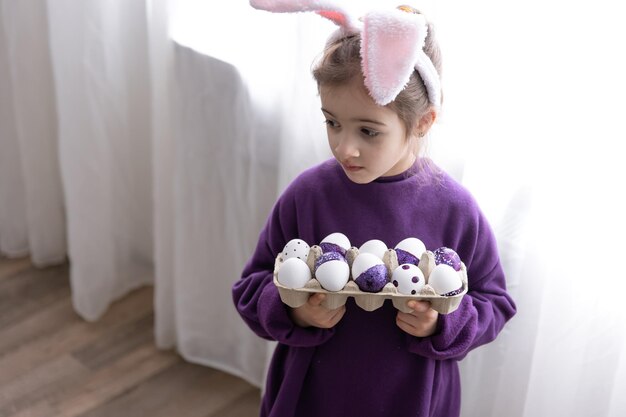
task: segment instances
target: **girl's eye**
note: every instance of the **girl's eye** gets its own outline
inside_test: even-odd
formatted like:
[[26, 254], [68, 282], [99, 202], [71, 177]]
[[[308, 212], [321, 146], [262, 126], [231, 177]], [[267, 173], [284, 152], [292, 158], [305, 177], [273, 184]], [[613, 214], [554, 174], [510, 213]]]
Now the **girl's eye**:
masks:
[[327, 126], [333, 128], [337, 128], [339, 124], [332, 120], [326, 119], [324, 122]]
[[361, 131], [362, 134], [368, 137], [375, 137], [379, 135], [379, 132], [376, 131], [371, 129], [366, 128], [362, 128]]

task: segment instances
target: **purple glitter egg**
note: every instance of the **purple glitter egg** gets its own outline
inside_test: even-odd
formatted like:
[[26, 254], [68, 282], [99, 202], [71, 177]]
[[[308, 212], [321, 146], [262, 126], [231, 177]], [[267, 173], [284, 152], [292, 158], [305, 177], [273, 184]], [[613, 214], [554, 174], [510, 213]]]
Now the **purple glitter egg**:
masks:
[[445, 247], [440, 247], [433, 252], [436, 265], [445, 264], [450, 266], [456, 271], [460, 271], [461, 267], [461, 261], [459, 255], [453, 250], [449, 248]]
[[386, 268], [384, 264], [378, 264], [366, 270], [362, 273], [353, 281], [357, 284], [361, 291], [373, 293], [380, 292], [387, 282], [387, 272]]
[[337, 252], [327, 252], [325, 253], [324, 253], [319, 257], [315, 263], [315, 271], [322, 264], [329, 261], [334, 260], [339, 260], [347, 263], [346, 259], [339, 253]]
[[338, 253], [343, 256], [345, 256], [347, 250], [338, 245], [333, 243], [327, 242], [323, 242], [319, 244], [319, 245], [323, 253], [331, 253], [333, 252]]
[[419, 262], [419, 259], [410, 253], [401, 249], [395, 249], [397, 256], [399, 265], [406, 264], [412, 264], [418, 266]]

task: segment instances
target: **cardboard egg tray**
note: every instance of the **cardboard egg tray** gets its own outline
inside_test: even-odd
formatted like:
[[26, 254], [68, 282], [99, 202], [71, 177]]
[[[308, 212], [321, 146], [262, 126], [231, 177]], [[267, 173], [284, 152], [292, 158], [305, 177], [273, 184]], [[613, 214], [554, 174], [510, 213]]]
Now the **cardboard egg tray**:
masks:
[[[383, 258], [387, 271], [387, 283], [379, 293], [362, 292], [351, 276], [348, 282], [342, 290], [335, 292], [326, 291], [313, 276], [315, 263], [322, 254], [322, 249], [317, 245], [310, 247], [307, 264], [312, 272], [313, 278], [302, 288], [294, 289], [283, 286], [277, 279], [278, 273], [283, 261], [282, 256], [278, 255], [275, 262], [273, 282], [278, 289], [282, 301], [287, 305], [293, 308], [299, 307], [306, 303], [310, 295], [314, 293], [323, 293], [327, 296], [321, 305], [329, 309], [335, 309], [344, 305], [348, 297], [354, 297], [356, 304], [367, 311], [372, 311], [381, 307], [387, 299], [391, 299], [395, 308], [403, 312], [408, 313], [412, 311], [406, 304], [410, 300], [430, 301], [432, 308], [441, 314], [447, 314], [456, 310], [468, 289], [467, 273], [465, 264], [461, 264], [460, 275], [463, 287], [461, 293], [453, 296], [440, 296], [427, 284], [430, 273], [435, 265], [434, 256], [431, 251], [426, 251], [422, 256], [418, 266], [424, 274], [426, 282], [420, 293], [413, 295], [400, 294], [390, 280], [391, 276], [398, 264], [397, 254], [394, 249], [388, 249]], [[351, 270], [353, 261], [359, 253], [358, 248], [352, 247], [346, 253], [346, 259]]]

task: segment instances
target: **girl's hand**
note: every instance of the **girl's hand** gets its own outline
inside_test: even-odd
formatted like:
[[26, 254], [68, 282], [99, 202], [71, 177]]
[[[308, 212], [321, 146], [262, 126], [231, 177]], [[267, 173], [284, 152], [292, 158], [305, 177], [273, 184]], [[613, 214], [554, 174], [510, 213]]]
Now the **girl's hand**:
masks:
[[431, 308], [430, 302], [426, 301], [420, 301], [412, 300], [407, 303], [407, 306], [413, 310], [411, 313], [404, 313], [399, 311], [396, 319], [396, 323], [400, 329], [411, 335], [418, 337], [426, 337], [435, 333], [438, 316], [438, 312]]
[[321, 305], [322, 301], [326, 298], [326, 295], [322, 293], [316, 293], [309, 297], [306, 303], [300, 307], [291, 310], [291, 317], [295, 324], [301, 327], [307, 327], [312, 326], [320, 328], [331, 328], [335, 326], [343, 316], [345, 312], [345, 305], [333, 310], [329, 310]]

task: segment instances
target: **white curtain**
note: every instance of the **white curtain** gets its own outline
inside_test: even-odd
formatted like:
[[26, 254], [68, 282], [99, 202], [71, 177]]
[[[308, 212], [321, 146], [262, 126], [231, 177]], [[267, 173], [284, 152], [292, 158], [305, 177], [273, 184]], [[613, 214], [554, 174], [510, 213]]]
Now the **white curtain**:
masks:
[[143, 75], [148, 71], [145, 5], [141, 2], [108, 1], [90, 2], [29, 0], [20, 1], [2, 0], [0, 11], [1, 118], [0, 183], [0, 251], [10, 256], [30, 254], [35, 266], [63, 262], [68, 254], [71, 259], [71, 284], [75, 308], [86, 319], [93, 320], [103, 314], [110, 302], [138, 286], [152, 281], [152, 215], [149, 159], [150, 139], [149, 79]]
[[[276, 16], [250, 9], [246, 1], [224, 2], [117, 0], [0, 0], [0, 253], [9, 256], [29, 255], [41, 267], [70, 258], [72, 294], [76, 311], [88, 320], [98, 320], [111, 302], [139, 285], [155, 284], [155, 334], [158, 347], [175, 347], [187, 360], [220, 368], [260, 386], [271, 345], [252, 336], [231, 305], [230, 289], [254, 247], [258, 233], [277, 195], [299, 171], [329, 156], [310, 65], [333, 26], [314, 15]], [[621, 301], [626, 288], [622, 257], [625, 249], [623, 162], [626, 57], [620, 44], [626, 36], [617, 5], [609, 2], [501, 2], [480, 0], [421, 3], [436, 23], [444, 54], [445, 108], [429, 139], [429, 154], [473, 192], [496, 230], [510, 291], [520, 310], [495, 342], [473, 352], [462, 362], [463, 416], [624, 416], [626, 407], [626, 316]]]
[[48, 21], [44, 1], [13, 1], [1, 0], [0, 5], [0, 35], [2, 39], [0, 45], [0, 251], [10, 256], [22, 256], [30, 252], [34, 264], [41, 266], [60, 262], [66, 257], [66, 235], [63, 194], [59, 168], [56, 107], [48, 41]]

